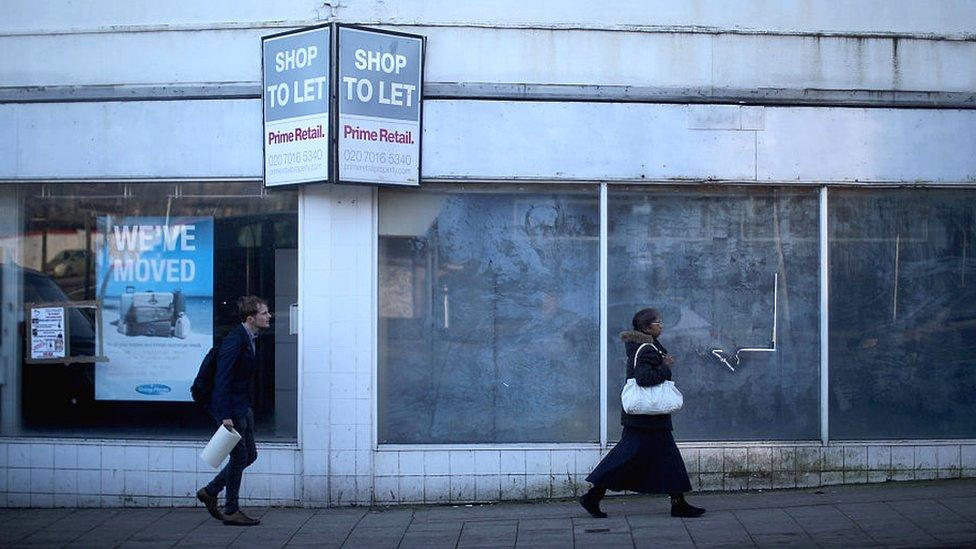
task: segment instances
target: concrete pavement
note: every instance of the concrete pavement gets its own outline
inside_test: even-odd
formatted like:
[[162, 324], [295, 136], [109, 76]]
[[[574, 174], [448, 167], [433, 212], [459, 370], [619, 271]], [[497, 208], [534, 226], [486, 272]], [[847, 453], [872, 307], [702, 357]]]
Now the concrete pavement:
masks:
[[200, 508], [152, 509], [0, 509], [0, 547], [222, 547], [266, 547], [301, 546], [361, 548], [585, 547], [776, 547], [786, 545], [804, 547], [966, 547], [976, 547], [976, 480], [950, 480], [832, 487], [777, 491], [692, 494], [688, 500], [709, 510], [705, 516], [697, 519], [675, 519], [669, 516], [667, 498], [639, 496], [611, 497], [604, 501], [608, 519], [592, 519], [573, 501], [461, 506], [424, 506], [381, 508], [304, 509], [294, 508], [248, 509], [249, 514], [263, 518], [261, 526], [246, 528], [223, 526]]

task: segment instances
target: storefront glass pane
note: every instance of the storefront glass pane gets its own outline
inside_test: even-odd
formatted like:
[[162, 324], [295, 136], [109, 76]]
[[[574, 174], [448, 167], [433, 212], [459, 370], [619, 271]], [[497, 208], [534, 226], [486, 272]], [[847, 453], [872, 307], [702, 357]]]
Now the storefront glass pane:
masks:
[[[5, 365], [19, 381], [4, 388], [3, 413], [5, 434], [150, 438], [197, 437], [213, 431], [213, 420], [190, 399], [188, 388], [204, 354], [237, 324], [236, 298], [253, 293], [266, 298], [276, 317], [271, 328], [259, 336], [260, 367], [252, 380], [257, 437], [264, 439], [294, 439], [297, 431], [297, 338], [289, 333], [288, 308], [297, 301], [297, 193], [291, 190], [263, 195], [260, 183], [55, 184], [5, 187], [4, 202], [19, 218], [15, 224], [4, 224], [3, 301], [16, 315], [3, 315], [18, 326], [18, 334], [4, 343], [17, 343], [17, 353], [4, 353]], [[97, 308], [66, 308], [64, 343], [59, 342], [60, 319], [48, 323], [56, 328], [50, 346], [38, 332], [39, 320], [24, 321], [44, 304], [97, 304]], [[63, 354], [76, 358], [65, 364], [51, 362]]]
[[838, 439], [960, 438], [976, 437], [976, 266], [976, 191], [935, 189], [831, 189], [829, 196], [830, 310], [829, 323], [830, 437]]
[[[609, 323], [608, 408], [609, 440], [619, 438], [620, 391], [625, 381], [626, 359], [619, 332], [630, 329], [634, 312], [650, 306], [662, 312], [665, 326], [660, 341], [676, 359], [673, 379], [684, 395], [685, 407], [673, 416], [676, 438], [684, 440], [790, 440], [819, 438], [819, 304], [818, 191], [807, 189], [723, 187], [610, 187], [608, 230]], [[775, 317], [776, 351], [740, 351], [736, 362], [737, 348], [771, 349]]]
[[599, 442], [599, 201], [597, 187], [538, 186], [519, 188], [495, 185], [475, 188], [425, 186], [423, 190], [381, 190], [379, 197], [379, 277], [378, 410], [380, 443]]

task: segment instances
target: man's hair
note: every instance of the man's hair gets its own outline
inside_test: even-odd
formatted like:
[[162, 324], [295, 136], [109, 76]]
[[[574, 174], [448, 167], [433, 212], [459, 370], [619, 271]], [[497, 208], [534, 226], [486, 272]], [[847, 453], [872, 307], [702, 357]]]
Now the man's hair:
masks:
[[254, 295], [250, 295], [239, 297], [237, 301], [237, 305], [240, 321], [245, 322], [248, 317], [257, 315], [260, 305], [268, 305], [264, 299]]
[[646, 308], [637, 312], [634, 316], [632, 322], [634, 329], [640, 331], [647, 327], [651, 324], [661, 319], [661, 315], [658, 310], [651, 308]]

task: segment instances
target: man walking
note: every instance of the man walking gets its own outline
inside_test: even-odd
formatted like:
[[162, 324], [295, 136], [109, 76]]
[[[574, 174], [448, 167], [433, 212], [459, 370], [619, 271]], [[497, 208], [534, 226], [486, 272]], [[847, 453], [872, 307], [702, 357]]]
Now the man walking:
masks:
[[[265, 301], [254, 295], [239, 298], [237, 304], [241, 323], [226, 335], [218, 352], [213, 390], [209, 409], [214, 418], [225, 427], [236, 430], [243, 438], [231, 451], [228, 463], [207, 486], [198, 490], [197, 497], [206, 507], [212, 516], [227, 525], [248, 526], [259, 524], [259, 520], [247, 516], [239, 508], [239, 493], [244, 469], [256, 460], [257, 454], [254, 438], [254, 416], [250, 406], [250, 382], [253, 371], [258, 367], [255, 340], [260, 330], [268, 328], [272, 316]], [[226, 487], [224, 513], [219, 511], [217, 495]]]

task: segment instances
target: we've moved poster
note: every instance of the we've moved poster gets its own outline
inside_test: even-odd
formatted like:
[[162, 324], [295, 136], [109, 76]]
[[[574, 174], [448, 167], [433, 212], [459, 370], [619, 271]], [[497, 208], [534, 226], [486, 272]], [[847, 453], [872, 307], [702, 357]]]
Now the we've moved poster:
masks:
[[99, 218], [99, 251], [97, 256], [98, 298], [103, 306], [101, 331], [108, 362], [96, 365], [95, 400], [192, 401], [189, 390], [201, 361], [213, 344], [213, 219], [208, 217], [120, 217], [104, 216]]

